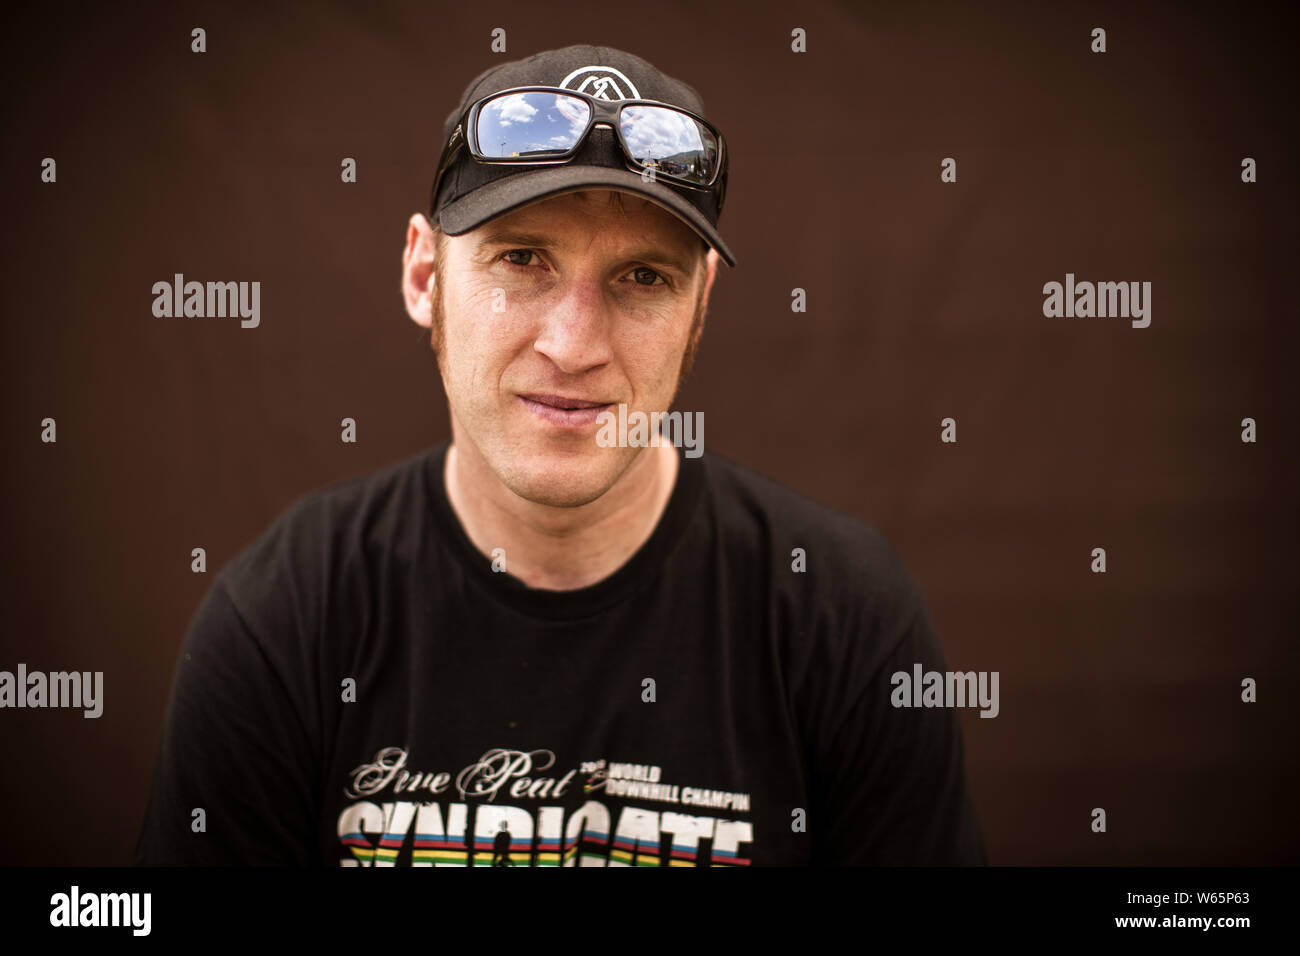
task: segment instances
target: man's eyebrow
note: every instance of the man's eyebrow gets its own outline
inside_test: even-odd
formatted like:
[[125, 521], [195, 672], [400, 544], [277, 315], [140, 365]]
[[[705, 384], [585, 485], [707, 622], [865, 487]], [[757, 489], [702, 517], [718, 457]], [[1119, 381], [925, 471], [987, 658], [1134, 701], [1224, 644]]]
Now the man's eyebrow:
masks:
[[480, 250], [492, 245], [507, 244], [549, 248], [555, 244], [552, 237], [544, 234], [527, 232], [511, 229], [497, 229], [483, 235], [478, 241], [477, 246]]
[[[506, 245], [524, 247], [553, 248], [557, 245], [552, 235], [507, 228], [491, 230], [477, 240], [477, 249], [481, 251], [493, 246]], [[694, 274], [696, 263], [694, 259], [660, 247], [644, 247], [629, 251], [624, 258], [649, 264], [669, 267], [688, 277]]]

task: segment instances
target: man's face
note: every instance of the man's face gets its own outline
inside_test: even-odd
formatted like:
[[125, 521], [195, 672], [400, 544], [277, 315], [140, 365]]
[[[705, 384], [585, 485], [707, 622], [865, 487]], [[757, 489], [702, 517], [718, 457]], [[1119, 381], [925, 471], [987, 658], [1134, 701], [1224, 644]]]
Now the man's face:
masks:
[[467, 234], [446, 238], [433, 292], [434, 340], [458, 446], [468, 442], [505, 486], [524, 499], [555, 506], [581, 506], [606, 492], [645, 448], [602, 447], [597, 442], [600, 412], [668, 410], [697, 343], [716, 266], [716, 252], [703, 255], [700, 238], [678, 218], [645, 199], [608, 190], [589, 190], [552, 197], [502, 216]]

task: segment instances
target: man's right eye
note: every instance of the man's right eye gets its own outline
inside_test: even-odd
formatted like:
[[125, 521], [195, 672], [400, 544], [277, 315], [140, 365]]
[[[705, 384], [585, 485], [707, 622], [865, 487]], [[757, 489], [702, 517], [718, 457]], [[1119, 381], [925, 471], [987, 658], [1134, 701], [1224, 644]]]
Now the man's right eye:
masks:
[[[526, 266], [530, 263], [531, 258], [534, 254], [531, 250], [523, 249], [508, 250], [502, 257], [507, 259], [513, 264], [521, 266]], [[523, 257], [522, 261], [511, 257]]]

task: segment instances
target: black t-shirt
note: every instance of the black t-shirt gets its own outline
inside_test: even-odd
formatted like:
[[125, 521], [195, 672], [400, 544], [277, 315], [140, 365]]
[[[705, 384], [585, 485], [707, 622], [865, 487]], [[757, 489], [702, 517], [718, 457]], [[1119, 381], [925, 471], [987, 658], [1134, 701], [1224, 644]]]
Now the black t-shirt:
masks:
[[140, 864], [443, 865], [670, 865], [979, 864], [987, 862], [980, 824], [967, 787], [960, 728], [953, 709], [891, 707], [891, 673], [946, 669], [922, 592], [880, 532], [711, 452], [685, 458], [665, 511], [648, 540], [620, 569], [592, 586], [566, 591], [532, 590], [473, 547], [445, 496], [442, 445], [386, 469], [305, 496], [217, 575], [183, 642], [135, 862]]

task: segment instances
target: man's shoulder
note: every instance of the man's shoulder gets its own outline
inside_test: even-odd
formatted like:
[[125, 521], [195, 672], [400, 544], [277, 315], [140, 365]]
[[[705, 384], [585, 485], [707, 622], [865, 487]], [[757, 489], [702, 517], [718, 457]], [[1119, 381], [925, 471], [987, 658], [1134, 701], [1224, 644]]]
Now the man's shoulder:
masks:
[[275, 524], [299, 529], [348, 528], [363, 527], [390, 516], [394, 508], [408, 507], [417, 498], [421, 505], [427, 505], [427, 478], [432, 461], [438, 454], [440, 448], [429, 448], [390, 464], [363, 474], [331, 482], [300, 496], [280, 515]]
[[757, 532], [786, 537], [803, 536], [810, 543], [842, 559], [871, 560], [897, 560], [898, 555], [885, 535], [871, 522], [848, 512], [821, 502], [747, 465], [711, 451], [708, 455], [711, 480], [718, 493], [720, 509], [731, 525], [746, 524]]
[[307, 586], [329, 587], [345, 569], [380, 547], [388, 554], [398, 554], [411, 548], [428, 517], [427, 472], [439, 448], [431, 448], [367, 473], [330, 482], [299, 496], [223, 567], [220, 577], [228, 588], [252, 598], [264, 596], [291, 577]]
[[747, 465], [711, 451], [707, 453], [711, 482], [716, 492], [720, 529], [725, 541], [735, 541], [770, 560], [775, 571], [781, 572], [777, 580], [811, 586], [826, 596], [849, 598], [866, 596], [895, 601], [913, 598], [916, 584], [891, 540], [872, 522], [819, 501]]

